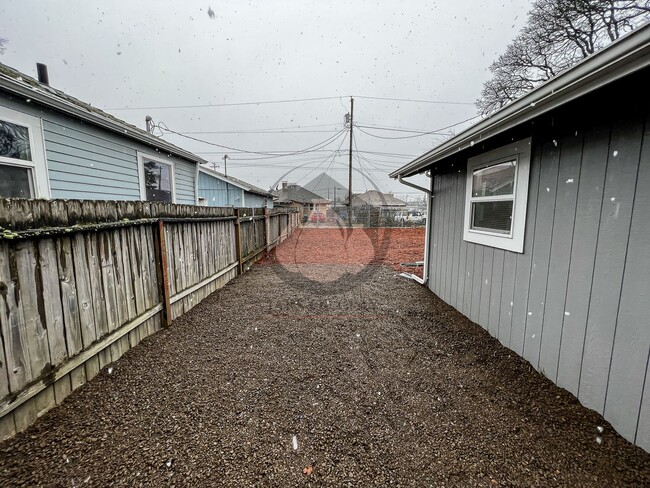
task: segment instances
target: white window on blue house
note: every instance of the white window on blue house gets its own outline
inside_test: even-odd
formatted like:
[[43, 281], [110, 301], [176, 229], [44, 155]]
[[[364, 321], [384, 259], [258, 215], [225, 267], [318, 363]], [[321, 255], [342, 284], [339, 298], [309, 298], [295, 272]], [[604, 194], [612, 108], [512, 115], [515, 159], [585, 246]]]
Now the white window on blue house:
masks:
[[11, 198], [49, 198], [50, 194], [45, 159], [44, 146], [40, 119], [0, 106], [0, 197]]
[[527, 138], [471, 158], [468, 161], [466, 187], [466, 203], [464, 221], [464, 240], [488, 246], [520, 253], [523, 251], [529, 176], [531, 139]]
[[174, 172], [174, 167], [173, 162], [157, 156], [142, 153], [138, 153], [138, 160], [140, 176], [140, 191], [142, 200], [171, 203], [175, 203]]

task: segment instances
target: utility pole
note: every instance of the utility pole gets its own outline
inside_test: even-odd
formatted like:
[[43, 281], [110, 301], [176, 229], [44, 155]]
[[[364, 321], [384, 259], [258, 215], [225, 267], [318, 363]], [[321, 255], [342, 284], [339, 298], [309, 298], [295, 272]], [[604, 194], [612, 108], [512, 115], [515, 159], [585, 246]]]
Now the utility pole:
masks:
[[224, 173], [226, 177], [227, 175], [227, 159], [230, 157], [227, 154], [223, 156], [224, 164]]
[[349, 146], [349, 176], [348, 199], [348, 221], [351, 228], [352, 221], [352, 158], [353, 136], [353, 118], [354, 100], [351, 96], [350, 101], [351, 108], [350, 113], [350, 124], [349, 139], [350, 137]]

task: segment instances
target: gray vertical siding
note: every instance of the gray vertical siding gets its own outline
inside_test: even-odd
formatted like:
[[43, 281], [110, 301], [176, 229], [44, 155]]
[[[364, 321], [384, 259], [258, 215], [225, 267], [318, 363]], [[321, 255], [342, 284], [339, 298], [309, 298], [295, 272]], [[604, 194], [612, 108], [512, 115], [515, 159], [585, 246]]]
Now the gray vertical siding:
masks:
[[520, 254], [462, 241], [466, 168], [451, 168], [450, 172], [436, 175], [432, 184], [434, 192], [431, 224], [429, 286], [434, 292], [527, 360], [541, 373], [576, 395], [584, 405], [601, 413], [624, 437], [650, 451], [650, 277], [647, 271], [650, 251], [650, 120], [628, 118], [553, 139], [533, 138], [524, 252]]
[[35, 105], [26, 103], [0, 93], [0, 104], [10, 109], [25, 113], [42, 119], [43, 136], [52, 198], [63, 198], [109, 200], [140, 200], [139, 177], [137, 155], [138, 151], [167, 158], [174, 163], [176, 203], [195, 204], [195, 181], [196, 163], [158, 152], [154, 148], [120, 135], [51, 110], [41, 109]]

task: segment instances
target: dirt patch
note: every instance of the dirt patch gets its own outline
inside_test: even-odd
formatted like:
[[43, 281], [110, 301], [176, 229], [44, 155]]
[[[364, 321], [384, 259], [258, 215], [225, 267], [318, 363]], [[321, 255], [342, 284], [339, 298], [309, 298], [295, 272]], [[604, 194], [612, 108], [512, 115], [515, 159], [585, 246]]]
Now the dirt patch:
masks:
[[[284, 281], [276, 265], [256, 266], [207, 299], [162, 332], [146, 340], [113, 365], [112, 375], [106, 369], [22, 434], [0, 445], [0, 486], [364, 486], [646, 486], [650, 484], [650, 455], [622, 440], [598, 414], [582, 407], [574, 397], [537, 374], [528, 364], [416, 282], [397, 277], [394, 268], [379, 266], [368, 280], [347, 292], [326, 297], [315, 295], [312, 287], [297, 289]], [[361, 266], [345, 264], [294, 264], [314, 282], [327, 281], [340, 272], [358, 273]], [[604, 427], [601, 445], [596, 440], [598, 426]]]

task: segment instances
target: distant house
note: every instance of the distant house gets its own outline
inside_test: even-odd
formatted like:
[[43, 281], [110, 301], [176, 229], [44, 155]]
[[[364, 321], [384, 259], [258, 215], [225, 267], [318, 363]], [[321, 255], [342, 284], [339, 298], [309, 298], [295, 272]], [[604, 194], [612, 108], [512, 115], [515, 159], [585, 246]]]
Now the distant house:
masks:
[[347, 200], [348, 196], [348, 189], [337, 181], [329, 176], [325, 173], [321, 173], [321, 174], [312, 179], [309, 183], [305, 184], [304, 188], [320, 196], [320, 197], [331, 201], [333, 205], [341, 204]]
[[372, 207], [387, 210], [402, 210], [406, 208], [407, 203], [397, 198], [391, 193], [384, 193], [374, 190], [369, 190], [364, 193], [352, 195], [352, 207]]
[[226, 207], [224, 206], [255, 208], [273, 208], [273, 201], [274, 195], [269, 192], [241, 180], [209, 169], [205, 167], [199, 167], [198, 183], [198, 195], [199, 205]]
[[424, 269], [429, 289], [527, 360], [543, 375], [575, 395], [582, 404], [602, 414], [623, 437], [650, 452], [650, 118], [650, 25], [641, 27], [389, 175], [399, 179], [418, 174], [430, 175], [428, 228]]
[[197, 177], [199, 165], [207, 162], [189, 152], [49, 86], [45, 75], [41, 82], [0, 63], [0, 197], [92, 199], [97, 200], [144, 200], [191, 204], [198, 204]]
[[329, 207], [331, 202], [308, 190], [297, 184], [289, 184], [286, 181], [282, 183], [281, 189], [273, 191], [275, 198], [275, 205], [280, 206], [291, 207], [299, 209], [302, 218], [305, 216], [309, 217], [312, 212], [326, 213]]

